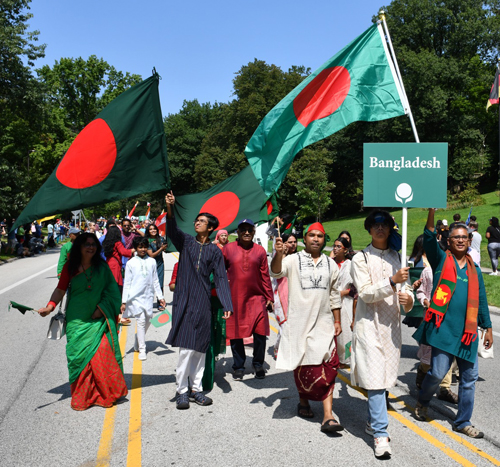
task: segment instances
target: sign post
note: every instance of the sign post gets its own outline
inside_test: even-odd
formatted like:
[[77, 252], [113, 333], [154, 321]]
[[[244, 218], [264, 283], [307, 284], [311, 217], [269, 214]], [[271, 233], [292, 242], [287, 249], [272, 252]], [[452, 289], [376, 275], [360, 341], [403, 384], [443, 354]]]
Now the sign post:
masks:
[[431, 207], [446, 208], [447, 198], [447, 179], [448, 143], [365, 143], [363, 154], [364, 183], [363, 196], [364, 206], [383, 207], [403, 207], [402, 232], [402, 267], [406, 266], [407, 224], [407, 208], [412, 207], [427, 208]]

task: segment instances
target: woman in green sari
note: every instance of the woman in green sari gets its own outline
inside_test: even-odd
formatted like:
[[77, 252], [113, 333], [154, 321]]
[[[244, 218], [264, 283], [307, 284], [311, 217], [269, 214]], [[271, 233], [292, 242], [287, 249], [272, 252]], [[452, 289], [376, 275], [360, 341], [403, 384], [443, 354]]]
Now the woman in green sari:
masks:
[[66, 332], [67, 340], [66, 351], [72, 398], [71, 407], [75, 410], [84, 410], [93, 405], [109, 407], [128, 393], [123, 374], [122, 358], [118, 342], [118, 330], [117, 319], [120, 312], [121, 298], [117, 284], [108, 266], [100, 257], [101, 244], [93, 233], [84, 233], [75, 240], [67, 262], [64, 267], [58, 284], [47, 306], [37, 311], [42, 316], [46, 316], [52, 312], [68, 290], [66, 317]]

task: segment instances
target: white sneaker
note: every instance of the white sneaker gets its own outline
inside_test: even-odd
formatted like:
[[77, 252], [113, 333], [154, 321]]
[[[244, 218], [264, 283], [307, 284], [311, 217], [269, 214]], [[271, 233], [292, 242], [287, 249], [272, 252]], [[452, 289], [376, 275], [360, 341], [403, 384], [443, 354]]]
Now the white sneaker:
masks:
[[392, 453], [389, 443], [389, 437], [379, 437], [374, 439], [374, 449], [375, 457], [382, 459], [388, 459], [391, 457]]
[[365, 433], [373, 437], [374, 433], [374, 431], [372, 427], [371, 426], [370, 422], [367, 421], [366, 424], [365, 429]]
[[138, 358], [138, 359], [142, 361], [147, 360], [147, 357], [146, 352], [140, 352]]
[[497, 276], [498, 275], [498, 271], [493, 272], [489, 273], [490, 276]]

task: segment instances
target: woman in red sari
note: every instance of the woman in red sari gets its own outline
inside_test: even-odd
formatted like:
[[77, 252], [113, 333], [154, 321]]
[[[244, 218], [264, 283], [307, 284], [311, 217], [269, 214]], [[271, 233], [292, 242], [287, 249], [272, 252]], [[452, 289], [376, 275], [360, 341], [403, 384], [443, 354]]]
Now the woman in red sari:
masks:
[[116, 282], [109, 268], [100, 257], [101, 244], [93, 233], [84, 233], [75, 240], [67, 262], [64, 267], [58, 284], [47, 306], [37, 311], [42, 316], [46, 316], [52, 312], [68, 290], [66, 317], [66, 334], [67, 340], [66, 351], [72, 399], [71, 406], [74, 410], [85, 410], [93, 405], [110, 407], [119, 399], [128, 393], [123, 374], [122, 358], [118, 342], [117, 321], [120, 310], [121, 296]]

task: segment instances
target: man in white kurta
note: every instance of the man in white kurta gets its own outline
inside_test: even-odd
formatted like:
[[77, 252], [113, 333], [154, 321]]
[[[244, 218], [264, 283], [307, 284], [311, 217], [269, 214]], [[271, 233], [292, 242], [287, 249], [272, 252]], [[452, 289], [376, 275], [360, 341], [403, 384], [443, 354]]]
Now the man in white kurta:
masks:
[[[281, 238], [276, 239], [276, 253], [271, 266], [271, 276], [277, 278], [288, 277], [288, 320], [282, 324], [282, 334], [276, 364], [276, 369], [293, 370], [300, 398], [298, 410], [299, 416], [309, 418], [313, 416], [308, 400], [322, 400], [324, 412], [322, 431], [329, 432], [343, 430], [342, 426], [332, 417], [333, 384], [338, 366], [335, 337], [341, 332], [340, 319], [340, 295], [336, 287], [339, 271], [335, 262], [321, 252], [325, 240], [323, 226], [319, 223], [310, 225], [304, 237], [306, 250], [283, 258], [283, 243]], [[309, 377], [307, 373], [320, 373], [318, 380], [323, 380], [326, 373], [328, 381], [318, 381], [306, 388], [302, 382]]]
[[407, 283], [409, 268], [401, 268], [401, 261], [398, 253], [389, 247], [389, 235], [393, 232], [394, 222], [391, 215], [385, 211], [373, 211], [365, 221], [365, 228], [372, 237], [372, 243], [361, 252], [353, 256], [351, 272], [354, 284], [358, 292], [358, 298], [352, 343], [351, 368], [351, 384], [367, 389], [368, 394], [369, 418], [365, 431], [373, 435], [375, 456], [379, 458], [388, 458], [392, 454], [389, 444], [389, 436], [387, 432], [388, 420], [385, 393], [386, 389], [395, 386], [397, 380], [401, 346], [401, 329], [400, 304], [408, 312], [413, 306], [413, 295], [411, 287]]
[[126, 312], [128, 317], [136, 318], [137, 330], [135, 339], [134, 350], [139, 352], [139, 360], [147, 360], [146, 351], [145, 336], [150, 324], [150, 321], [153, 316], [153, 307], [155, 292], [161, 305], [166, 306], [158, 279], [156, 261], [147, 255], [148, 244], [148, 240], [142, 237], [134, 241], [134, 246], [137, 250], [137, 255], [127, 262], [122, 295], [122, 313]]

